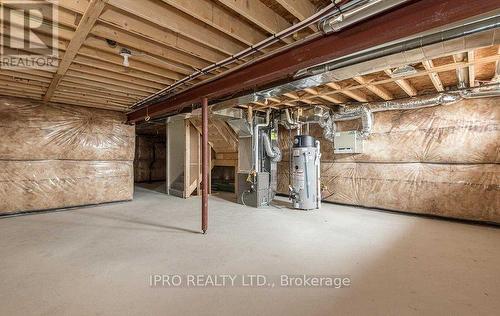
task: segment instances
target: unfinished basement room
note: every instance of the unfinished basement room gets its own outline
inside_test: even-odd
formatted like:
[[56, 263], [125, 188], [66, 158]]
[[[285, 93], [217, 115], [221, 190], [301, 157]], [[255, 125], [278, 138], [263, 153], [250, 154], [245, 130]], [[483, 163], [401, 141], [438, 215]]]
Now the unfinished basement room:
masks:
[[500, 315], [500, 0], [0, 0], [0, 315], [298, 315]]

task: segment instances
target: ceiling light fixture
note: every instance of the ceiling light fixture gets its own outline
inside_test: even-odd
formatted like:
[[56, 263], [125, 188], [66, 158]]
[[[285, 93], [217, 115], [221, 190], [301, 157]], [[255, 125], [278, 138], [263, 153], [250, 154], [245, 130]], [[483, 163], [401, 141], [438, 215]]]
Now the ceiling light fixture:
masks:
[[123, 64], [125, 67], [129, 67], [130, 66], [129, 61], [129, 57], [133, 56], [132, 55], [131, 51], [129, 49], [125, 48], [121, 48], [120, 52], [119, 54], [124, 58], [123, 63]]

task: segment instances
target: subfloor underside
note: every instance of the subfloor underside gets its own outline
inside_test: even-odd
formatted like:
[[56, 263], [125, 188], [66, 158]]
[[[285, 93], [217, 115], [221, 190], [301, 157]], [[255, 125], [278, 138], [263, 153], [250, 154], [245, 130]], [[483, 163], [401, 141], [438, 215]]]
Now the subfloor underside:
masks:
[[[338, 314], [405, 315], [409, 314], [494, 315], [500, 310], [500, 229], [493, 227], [431, 219], [330, 204], [317, 211], [307, 212], [287, 210], [282, 204], [266, 209], [253, 209], [230, 202], [221, 195], [210, 196], [210, 232], [205, 236], [198, 233], [200, 224], [200, 199], [196, 197], [185, 200], [137, 187], [134, 201], [48, 213], [0, 219], [0, 315], [72, 315], [109, 314], [132, 315], [328, 315]], [[150, 287], [151, 274], [181, 275], [206, 274], [265, 275], [270, 281], [279, 280], [281, 275], [328, 275], [348, 277], [352, 285], [342, 288], [285, 288], [280, 286], [246, 287]]]

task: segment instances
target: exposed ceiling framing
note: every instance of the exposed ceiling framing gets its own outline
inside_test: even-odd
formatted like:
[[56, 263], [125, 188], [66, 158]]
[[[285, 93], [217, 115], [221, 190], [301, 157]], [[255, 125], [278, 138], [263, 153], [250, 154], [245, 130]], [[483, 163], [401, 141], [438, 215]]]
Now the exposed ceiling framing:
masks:
[[[391, 42], [414, 36], [420, 33], [429, 31], [436, 28], [445, 28], [451, 24], [459, 25], [463, 20], [490, 13], [500, 9], [500, 2], [492, 0], [486, 0], [478, 2], [471, 2], [467, 0], [421, 0], [410, 2], [406, 5], [398, 7], [354, 25], [339, 32], [316, 38], [291, 48], [285, 49], [269, 57], [247, 65], [229, 73], [162, 100], [128, 114], [129, 122], [141, 121], [146, 117], [158, 117], [175, 114], [200, 102], [201, 95], [207, 97], [215, 102], [227, 99], [238, 94], [242, 95], [288, 81], [299, 70], [336, 59], [344, 57]], [[360, 100], [367, 99], [363, 96], [377, 89], [377, 94], [384, 94], [386, 99], [390, 97], [387, 92], [369, 84], [357, 92]], [[495, 40], [486, 45], [491, 45]]]
[[[58, 0], [58, 39], [55, 46], [59, 53], [59, 66], [55, 69], [0, 69], [0, 94], [23, 97], [53, 102], [124, 111], [129, 111], [133, 104], [172, 84], [197, 70], [235, 54], [294, 24], [307, 18], [332, 1], [324, 0], [133, 0]], [[387, 100], [449, 89], [458, 83], [455, 75], [457, 68], [468, 67], [468, 80], [470, 87], [492, 79], [499, 56], [497, 47], [486, 47], [465, 53], [465, 61], [455, 61], [452, 54], [414, 65], [418, 73], [400, 77], [392, 77], [393, 68], [352, 77], [354, 78], [282, 95], [252, 105], [257, 109], [320, 103], [338, 104], [379, 100]], [[318, 31], [315, 25], [257, 53], [257, 57], [301, 39]], [[240, 60], [232, 64], [214, 71], [181, 86], [184, 90], [240, 65], [249, 60]], [[123, 57], [118, 54], [123, 47], [132, 51], [129, 67], [123, 67]], [[49, 23], [35, 34], [41, 38], [47, 39], [51, 25]], [[3, 47], [7, 53], [26, 52]]]
[[[287, 9], [276, 10], [277, 1], [256, 1], [190, 0], [44, 0], [58, 5], [58, 23], [51, 21], [35, 32], [38, 37], [47, 41], [52, 25], [57, 25], [58, 39], [55, 47], [59, 53], [59, 65], [57, 69], [46, 70], [26, 69], [0, 69], [0, 82], [4, 88], [0, 93], [4, 95], [22, 96], [46, 101], [126, 111], [136, 102], [172, 84], [197, 70], [224, 59], [245, 49], [288, 27], [294, 23], [284, 16]], [[183, 85], [180, 89], [185, 89], [197, 83], [241, 64], [246, 60], [239, 60], [230, 65], [214, 71]], [[312, 29], [297, 36], [291, 37], [258, 53], [256, 57], [311, 34]], [[329, 3], [328, 0], [320, 1], [313, 5], [309, 0], [303, 0], [301, 4], [308, 3], [308, 11], [301, 14], [305, 17]], [[128, 48], [132, 53], [129, 67], [123, 67], [123, 57], [119, 55], [120, 48]], [[7, 53], [25, 53], [27, 52], [4, 47]], [[4, 3], [6, 7], [15, 8], [14, 4]], [[20, 20], [18, 27], [23, 27]]]
[[[268, 98], [268, 104], [252, 103], [254, 109], [264, 109], [268, 107], [277, 108], [311, 104], [341, 104], [359, 102], [381, 101], [439, 92], [457, 88], [459, 82], [455, 71], [461, 68], [476, 69], [471, 85], [477, 86], [478, 82], [487, 83], [492, 82], [496, 74], [496, 62], [500, 61], [499, 46], [490, 46], [468, 52], [468, 59], [460, 62], [454, 62], [452, 54], [412, 65], [418, 70], [414, 73], [398, 77], [391, 77], [393, 69], [387, 69], [340, 81], [329, 83], [313, 89], [305, 89], [292, 94], [286, 94], [281, 97]], [[440, 84], [437, 88], [432, 80], [433, 76], [442, 77], [445, 84], [440, 80]], [[338, 100], [339, 95], [345, 98], [342, 100]], [[432, 67], [428, 68], [430, 63]]]

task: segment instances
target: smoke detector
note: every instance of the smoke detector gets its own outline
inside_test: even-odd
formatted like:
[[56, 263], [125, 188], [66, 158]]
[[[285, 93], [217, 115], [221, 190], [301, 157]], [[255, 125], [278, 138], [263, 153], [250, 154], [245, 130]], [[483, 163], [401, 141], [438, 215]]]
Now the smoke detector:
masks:
[[125, 67], [129, 67], [129, 57], [133, 56], [132, 55], [132, 53], [129, 49], [125, 48], [121, 48], [120, 52], [119, 54], [124, 58], [123, 63], [123, 64]]
[[409, 65], [406, 65], [398, 67], [392, 71], [391, 76], [392, 77], [401, 77], [410, 75], [418, 73], [417, 72], [417, 71], [413, 66]]

